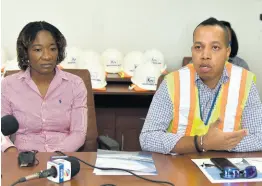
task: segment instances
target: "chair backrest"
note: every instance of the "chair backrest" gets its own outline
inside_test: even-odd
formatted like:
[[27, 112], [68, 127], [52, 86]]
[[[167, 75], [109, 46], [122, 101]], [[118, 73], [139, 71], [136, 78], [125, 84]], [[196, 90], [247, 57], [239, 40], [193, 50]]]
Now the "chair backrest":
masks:
[[[96, 117], [95, 110], [94, 99], [91, 82], [90, 74], [88, 70], [80, 69], [64, 69], [62, 70], [76, 75], [82, 78], [84, 82], [87, 89], [87, 114], [88, 118], [87, 129], [87, 134], [85, 144], [78, 150], [81, 151], [97, 151], [97, 140], [98, 134], [97, 130]], [[6, 71], [4, 75], [5, 76], [6, 76], [19, 72], [19, 70], [13, 70], [11, 71]]]
[[182, 66], [185, 66], [189, 64], [192, 59], [192, 57], [184, 57], [182, 62]]

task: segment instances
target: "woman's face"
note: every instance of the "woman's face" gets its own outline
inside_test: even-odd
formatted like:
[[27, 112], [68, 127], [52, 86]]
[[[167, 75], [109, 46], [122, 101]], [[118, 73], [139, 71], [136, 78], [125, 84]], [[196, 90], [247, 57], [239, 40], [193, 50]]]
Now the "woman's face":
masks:
[[43, 75], [53, 73], [57, 63], [58, 53], [58, 48], [55, 40], [49, 31], [39, 31], [35, 39], [28, 49], [29, 63], [32, 71], [36, 72]]

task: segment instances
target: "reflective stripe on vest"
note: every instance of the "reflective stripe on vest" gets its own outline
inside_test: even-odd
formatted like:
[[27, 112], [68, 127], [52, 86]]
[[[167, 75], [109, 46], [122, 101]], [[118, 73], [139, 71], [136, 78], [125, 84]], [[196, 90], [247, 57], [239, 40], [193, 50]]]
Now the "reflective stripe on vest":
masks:
[[255, 81], [255, 75], [244, 69], [226, 62], [226, 67], [229, 77], [229, 81], [222, 85], [214, 108], [211, 115], [208, 125], [204, 124], [200, 117], [198, 94], [198, 90], [195, 81], [195, 71], [192, 63], [183, 68], [170, 74], [165, 77], [167, 84], [170, 97], [174, 105], [174, 109], [173, 113], [175, 119], [171, 121], [168, 131], [174, 133], [180, 133], [187, 136], [202, 135], [206, 133], [210, 124], [220, 117], [221, 121], [219, 128], [226, 132], [238, 130], [241, 128], [241, 116], [253, 81]]

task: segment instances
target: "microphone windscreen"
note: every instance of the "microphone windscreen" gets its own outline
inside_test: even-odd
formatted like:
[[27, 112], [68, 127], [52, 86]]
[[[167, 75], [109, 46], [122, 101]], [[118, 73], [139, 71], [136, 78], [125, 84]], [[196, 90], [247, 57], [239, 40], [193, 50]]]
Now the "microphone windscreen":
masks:
[[14, 116], [10, 115], [6, 115], [1, 118], [1, 132], [2, 132], [4, 136], [6, 136], [10, 135], [18, 131], [19, 126], [18, 122]]
[[64, 159], [70, 162], [71, 162], [71, 178], [78, 174], [80, 170], [80, 164], [77, 158], [70, 156], [67, 158]]

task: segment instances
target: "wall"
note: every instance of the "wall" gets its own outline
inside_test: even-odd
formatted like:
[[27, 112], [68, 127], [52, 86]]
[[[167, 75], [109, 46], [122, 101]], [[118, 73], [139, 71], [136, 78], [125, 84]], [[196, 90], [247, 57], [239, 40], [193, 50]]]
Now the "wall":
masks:
[[259, 21], [259, 14], [262, 13], [262, 0], [222, 0], [218, 1], [210, 0], [203, 0], [199, 1], [191, 0], [185, 0], [181, 1], [175, 0], [84, 0], [47, 0], [43, 1], [25, 0], [2, 0], [2, 6], [1, 10], [2, 18], [2, 47], [8, 49], [9, 53], [9, 58], [13, 58], [15, 54], [15, 45], [18, 34], [24, 25], [30, 21], [41, 20], [47, 21], [55, 25], [63, 32], [71, 46], [78, 46], [85, 49], [92, 49], [101, 52], [110, 47], [114, 47], [125, 53], [134, 50], [143, 50], [152, 48], [156, 48], [162, 51], [165, 55], [169, 70], [180, 68], [182, 57], [190, 55], [190, 47], [192, 43], [192, 33], [197, 24], [203, 20], [211, 16], [221, 19], [230, 21], [237, 34], [240, 45], [239, 56], [245, 59], [248, 63], [252, 71], [257, 74], [257, 85], [262, 96], [262, 68], [260, 63], [262, 63], [262, 21]]

